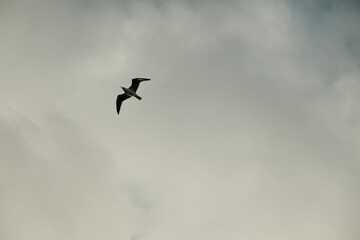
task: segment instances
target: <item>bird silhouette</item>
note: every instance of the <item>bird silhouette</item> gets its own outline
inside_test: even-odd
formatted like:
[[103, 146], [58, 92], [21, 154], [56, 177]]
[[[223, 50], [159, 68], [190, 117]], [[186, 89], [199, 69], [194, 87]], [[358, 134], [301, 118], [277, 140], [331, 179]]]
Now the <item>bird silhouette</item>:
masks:
[[136, 92], [139, 86], [140, 82], [147, 81], [151, 80], [147, 78], [134, 78], [133, 80], [132, 78], [132, 83], [130, 87], [129, 88], [121, 87], [125, 93], [122, 94], [117, 96], [116, 104], [116, 108], [118, 115], [119, 113], [121, 108], [122, 102], [131, 97], [135, 97], [139, 100], [143, 99], [136, 93]]

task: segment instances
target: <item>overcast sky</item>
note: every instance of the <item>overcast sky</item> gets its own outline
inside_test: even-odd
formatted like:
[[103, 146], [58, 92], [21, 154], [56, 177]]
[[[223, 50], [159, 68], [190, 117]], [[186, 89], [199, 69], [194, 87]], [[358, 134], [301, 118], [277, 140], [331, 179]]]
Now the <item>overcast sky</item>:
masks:
[[[357, 0], [272, 0], [182, 1], [50, 0], [0, 0], [0, 239], [13, 240], [234, 240], [358, 240], [360, 236], [360, 5]], [[149, 77], [151, 81], [142, 83], [137, 92], [144, 100], [130, 99], [124, 102], [120, 115], [115, 114], [115, 97], [122, 92], [121, 86], [128, 87], [133, 77]]]

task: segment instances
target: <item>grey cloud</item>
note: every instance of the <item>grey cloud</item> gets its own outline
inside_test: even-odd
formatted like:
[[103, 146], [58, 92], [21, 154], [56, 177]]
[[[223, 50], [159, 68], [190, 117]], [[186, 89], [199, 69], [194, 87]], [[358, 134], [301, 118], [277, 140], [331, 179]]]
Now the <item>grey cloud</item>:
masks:
[[[9, 5], [9, 14], [2, 19], [12, 19], [12, 24], [2, 23], [4, 34], [0, 48], [6, 53], [0, 59], [2, 66], [1, 77], [3, 86], [0, 97], [1, 115], [5, 117], [27, 116], [16, 128], [4, 123], [1, 128], [8, 145], [2, 153], [6, 158], [1, 167], [12, 173], [21, 168], [21, 176], [10, 174], [2, 178], [13, 182], [5, 187], [9, 197], [2, 202], [1, 209], [7, 209], [1, 221], [6, 225], [4, 235], [23, 240], [25, 235], [16, 235], [15, 228], [23, 229], [22, 234], [48, 229], [43, 236], [76, 239], [102, 238], [147, 239], [240, 239], [357, 239], [359, 218], [358, 163], [359, 78], [357, 48], [358, 10], [334, 1], [326, 5], [319, 1], [300, 4], [293, 1], [215, 1], [192, 4], [177, 1], [128, 3], [126, 7], [117, 1], [64, 3], [38, 1], [47, 12], [25, 3]], [[120, 116], [116, 116], [114, 101], [122, 86], [126, 86], [133, 76], [153, 78], [151, 82], [138, 91], [144, 100], [140, 102], [129, 101]], [[18, 225], [11, 216], [20, 205], [26, 213]], [[30, 222], [34, 225], [31, 231], [25, 225]], [[54, 208], [53, 201], [60, 207]]]
[[87, 134], [86, 137], [79, 132], [79, 128], [70, 121], [57, 115], [51, 116], [40, 124], [16, 120], [14, 125], [2, 120], [1, 129], [1, 190], [2, 194], [1, 205], [1, 238], [22, 239], [35, 237], [37, 239], [86, 239], [96, 239], [106, 236], [109, 240], [117, 237], [128, 238], [132, 235], [142, 231], [143, 219], [143, 210], [133, 204], [131, 194], [115, 181], [118, 177], [114, 171], [110, 160], [98, 145], [94, 145]]

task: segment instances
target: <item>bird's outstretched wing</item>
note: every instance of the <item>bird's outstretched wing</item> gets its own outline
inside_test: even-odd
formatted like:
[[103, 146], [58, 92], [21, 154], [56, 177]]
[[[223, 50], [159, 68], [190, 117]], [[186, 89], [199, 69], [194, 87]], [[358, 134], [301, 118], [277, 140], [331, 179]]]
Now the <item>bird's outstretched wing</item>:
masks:
[[130, 96], [124, 93], [124, 94], [119, 95], [117, 96], [116, 105], [116, 109], [118, 114], [119, 114], [121, 106], [123, 101], [129, 98], [130, 98]]
[[140, 82], [144, 81], [148, 81], [152, 79], [144, 78], [135, 78], [133, 79], [132, 80], [132, 84], [129, 88], [136, 92], [139, 86]]

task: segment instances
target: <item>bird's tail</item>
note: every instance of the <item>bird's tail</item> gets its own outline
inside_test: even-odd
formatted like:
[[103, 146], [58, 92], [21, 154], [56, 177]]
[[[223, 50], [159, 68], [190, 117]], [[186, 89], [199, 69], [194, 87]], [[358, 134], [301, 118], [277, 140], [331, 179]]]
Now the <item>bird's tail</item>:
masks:
[[142, 100], [142, 98], [140, 96], [136, 95], [134, 95], [138, 100]]

